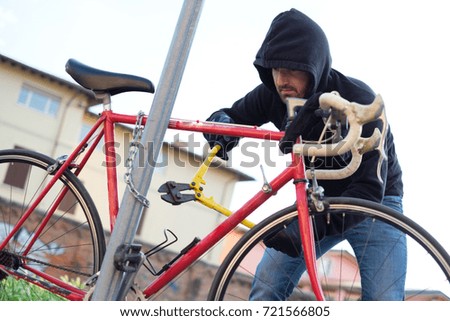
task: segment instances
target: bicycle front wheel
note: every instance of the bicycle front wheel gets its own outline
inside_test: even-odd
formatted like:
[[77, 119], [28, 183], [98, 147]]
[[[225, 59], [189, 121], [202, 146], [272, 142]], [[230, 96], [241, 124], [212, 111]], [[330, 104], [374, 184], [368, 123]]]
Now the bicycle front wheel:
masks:
[[[22, 225], [18, 225], [33, 202], [39, 197], [40, 193], [54, 175], [47, 170], [50, 165], [55, 164], [55, 160], [36, 152], [25, 150], [0, 150], [0, 245], [0, 272], [2, 276], [9, 275], [25, 280], [66, 298], [73, 299], [82, 298], [83, 293], [81, 289], [85, 281], [99, 270], [105, 250], [105, 241], [101, 222], [95, 206], [87, 191], [76, 176], [69, 169], [59, 178], [53, 187], [43, 198]], [[80, 288], [80, 291], [70, 290], [72, 286]], [[31, 295], [22, 299], [31, 300], [35, 297]]]
[[[360, 267], [367, 266], [366, 259], [373, 265], [368, 268], [388, 269], [386, 262], [397, 246], [404, 246], [405, 238], [407, 246], [406, 272], [396, 278], [405, 282], [404, 300], [450, 300], [450, 257], [444, 249], [433, 237], [417, 224], [407, 217], [385, 206], [364, 200], [348, 198], [330, 198], [326, 200], [328, 208], [325, 212], [312, 215], [313, 219], [325, 214], [328, 220], [339, 219], [342, 223], [342, 233], [333, 237], [335, 245], [331, 249], [322, 247], [316, 241], [317, 265], [321, 285], [327, 300], [361, 300], [363, 284], [361, 284]], [[222, 263], [214, 279], [208, 298], [210, 300], [248, 300], [251, 288], [255, 278], [255, 270], [266, 250], [265, 241], [294, 222], [297, 223], [297, 211], [294, 205], [272, 215], [247, 232], [236, 244]], [[384, 253], [377, 253], [375, 262], [367, 256], [374, 237], [371, 231], [379, 224], [384, 224], [398, 235], [398, 240], [388, 242], [389, 246], [384, 245]], [[300, 279], [291, 280], [296, 285], [288, 300], [315, 300], [314, 296], [310, 289], [308, 278], [305, 272]], [[360, 223], [350, 229], [359, 229], [359, 249], [354, 250], [347, 240], [349, 228], [345, 228], [345, 222], [354, 222], [353, 218], [359, 218]], [[274, 273], [284, 273], [278, 255], [265, 254], [265, 259], [272, 268]], [[371, 300], [384, 300], [383, 294], [388, 293], [395, 282], [385, 282], [385, 289], [379, 283], [375, 286], [379, 295], [372, 293]], [[378, 242], [387, 242], [380, 234]], [[355, 251], [358, 251], [358, 259], [355, 258]], [[368, 233], [362, 236], [361, 231]], [[279, 291], [274, 287], [271, 291]], [[364, 224], [364, 230], [360, 227]], [[286, 278], [292, 277], [286, 274]]]

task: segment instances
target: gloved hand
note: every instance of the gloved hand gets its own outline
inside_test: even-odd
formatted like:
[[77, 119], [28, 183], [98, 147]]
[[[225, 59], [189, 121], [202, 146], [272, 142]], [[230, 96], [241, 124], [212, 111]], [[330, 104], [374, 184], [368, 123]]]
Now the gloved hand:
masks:
[[[299, 230], [298, 219], [294, 219], [294, 220], [281, 230], [274, 235], [270, 235], [266, 237], [263, 241], [266, 246], [282, 252], [292, 257], [299, 257], [303, 253], [300, 234]], [[314, 233], [315, 240], [319, 241], [323, 239], [327, 232], [326, 228], [327, 226], [326, 220], [325, 216], [321, 216], [325, 219], [314, 220], [312, 228]]]
[[284, 253], [294, 258], [298, 257], [302, 254], [301, 241], [299, 231], [298, 219], [296, 219], [288, 224], [285, 228], [278, 232], [274, 235], [270, 235], [263, 240], [264, 244], [268, 247]]
[[[338, 213], [335, 212], [332, 216], [324, 215], [315, 215], [312, 226], [315, 241], [321, 241], [326, 236], [337, 236], [357, 225], [366, 219], [359, 215], [344, 215], [344, 212]], [[299, 230], [298, 219], [296, 218], [281, 230], [274, 234], [266, 236], [263, 241], [266, 246], [282, 252], [294, 258], [299, 256], [302, 252], [301, 239]]]
[[[219, 151], [216, 156], [217, 156], [224, 160], [228, 160], [228, 152], [233, 148], [238, 145], [239, 137], [227, 136], [220, 135], [214, 134], [204, 133], [204, 136], [212, 149], [215, 145], [219, 145], [222, 147]], [[226, 113], [222, 111], [218, 111], [211, 115], [207, 120], [208, 121], [224, 123], [234, 123], [233, 119], [226, 114]]]
[[314, 94], [305, 102], [304, 106], [300, 106], [295, 108], [296, 114], [292, 121], [285, 130], [285, 135], [280, 141], [279, 146], [280, 150], [285, 154], [292, 152], [293, 145], [295, 144], [298, 137], [301, 136], [305, 139], [311, 139], [310, 135], [312, 130], [322, 119], [320, 114], [319, 103], [319, 98], [322, 93], [321, 92]]

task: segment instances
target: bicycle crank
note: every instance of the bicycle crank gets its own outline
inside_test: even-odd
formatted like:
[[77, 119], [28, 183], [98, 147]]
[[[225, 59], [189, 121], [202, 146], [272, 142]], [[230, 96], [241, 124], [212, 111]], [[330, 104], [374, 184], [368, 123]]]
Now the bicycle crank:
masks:
[[[145, 297], [143, 293], [139, 288], [137, 284], [133, 284], [135, 285], [131, 286], [125, 298], [126, 301], [146, 301]], [[86, 301], [90, 301], [95, 290], [96, 285], [100, 272], [98, 272], [86, 281], [85, 286], [89, 288], [83, 300]]]

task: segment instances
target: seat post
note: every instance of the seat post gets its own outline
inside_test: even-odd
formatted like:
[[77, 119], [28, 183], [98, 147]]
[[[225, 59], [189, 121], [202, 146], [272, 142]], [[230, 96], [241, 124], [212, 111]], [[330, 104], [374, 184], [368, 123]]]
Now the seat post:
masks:
[[94, 93], [96, 98], [102, 100], [103, 108], [104, 111], [110, 111], [111, 109], [111, 96], [109, 93], [103, 92], [99, 92], [95, 91]]

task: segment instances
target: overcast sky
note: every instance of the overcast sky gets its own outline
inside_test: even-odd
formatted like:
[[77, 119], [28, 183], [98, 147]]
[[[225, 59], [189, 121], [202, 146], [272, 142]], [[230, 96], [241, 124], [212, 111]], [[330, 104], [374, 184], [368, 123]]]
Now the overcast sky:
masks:
[[[422, 224], [450, 250], [450, 240], [448, 233], [450, 210], [441, 200], [447, 198], [449, 174], [444, 148], [448, 146], [449, 96], [450, 53], [448, 33], [450, 29], [446, 1], [431, 0], [425, 1], [289, 0], [205, 0], [202, 13], [172, 116], [177, 118], [204, 119], [217, 109], [228, 106], [260, 83], [252, 62], [272, 20], [279, 13], [294, 7], [307, 14], [322, 26], [329, 39], [334, 68], [348, 75], [362, 79], [383, 96], [404, 172], [405, 190], [405, 209], [408, 215]], [[157, 85], [183, 1], [179, 0], [121, 0], [0, 0], [0, 53], [36, 68], [69, 80], [63, 68], [67, 59], [74, 58], [99, 68], [147, 77]], [[112, 101], [116, 110], [135, 112], [141, 109], [148, 113], [153, 97], [147, 94], [124, 94]], [[273, 178], [270, 167], [266, 176]], [[240, 198], [235, 198], [234, 204], [240, 204]]]

